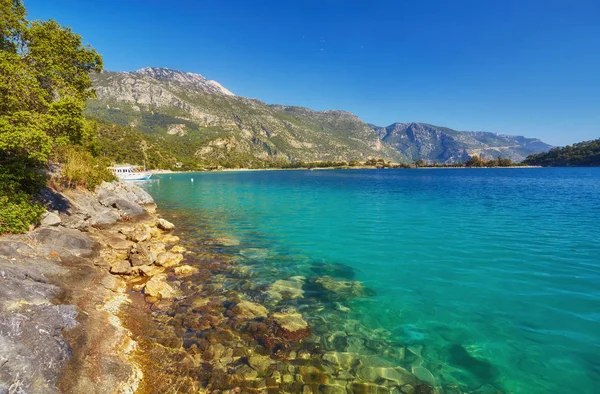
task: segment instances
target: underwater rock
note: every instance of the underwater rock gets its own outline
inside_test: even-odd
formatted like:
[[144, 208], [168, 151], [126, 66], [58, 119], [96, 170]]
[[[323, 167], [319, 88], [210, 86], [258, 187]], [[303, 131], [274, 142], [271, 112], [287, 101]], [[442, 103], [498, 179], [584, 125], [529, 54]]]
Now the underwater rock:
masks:
[[184, 247], [179, 245], [174, 245], [170, 250], [171, 253], [183, 253], [187, 251], [188, 250]]
[[191, 275], [197, 273], [198, 273], [198, 269], [189, 265], [182, 265], [184, 266], [176, 267], [174, 270], [175, 274], [179, 276], [184, 276]]
[[433, 375], [430, 371], [425, 368], [421, 366], [417, 366], [419, 367], [414, 367], [412, 368], [412, 372], [417, 378], [426, 383], [431, 384], [435, 384], [435, 379]]
[[300, 313], [294, 311], [292, 312], [279, 312], [273, 313], [273, 318], [277, 324], [281, 329], [280, 333], [282, 337], [291, 341], [297, 341], [309, 335], [310, 334], [310, 330], [309, 326]]
[[257, 355], [253, 355], [248, 358], [248, 364], [255, 370], [260, 374], [264, 374], [274, 362], [271, 358], [267, 356]]
[[352, 394], [387, 394], [390, 392], [387, 387], [378, 385], [373, 383], [361, 382], [354, 382], [350, 387]]
[[360, 281], [352, 281], [338, 280], [328, 276], [324, 276], [317, 279], [315, 282], [333, 294], [330, 298], [337, 300], [346, 300], [351, 298], [364, 296], [368, 295], [368, 292]]
[[241, 301], [231, 309], [231, 314], [235, 317], [241, 319], [250, 319], [263, 318], [267, 317], [268, 311], [264, 306], [251, 302], [244, 300]]
[[157, 227], [162, 230], [165, 231], [172, 231], [175, 227], [176, 226], [172, 223], [162, 218], [159, 218], [157, 222]]
[[328, 352], [322, 355], [323, 361], [337, 368], [345, 370], [349, 370], [357, 367], [360, 363], [358, 356], [358, 354], [349, 352]]
[[400, 367], [390, 368], [392, 367], [374, 367], [365, 365], [358, 367], [356, 376], [363, 380], [373, 382], [380, 382], [389, 381], [394, 386], [399, 386], [414, 382], [415, 380], [414, 376], [404, 369]]
[[240, 245], [240, 241], [237, 239], [230, 237], [220, 237], [218, 238], [214, 238], [205, 240], [204, 243], [206, 245], [227, 246], [236, 246]]
[[296, 276], [285, 280], [280, 279], [271, 284], [266, 291], [268, 298], [270, 302], [277, 303], [285, 299], [292, 299], [303, 298], [304, 294], [302, 287], [304, 283], [305, 277], [300, 276]]
[[179, 264], [183, 259], [183, 255], [169, 252], [163, 252], [158, 255], [156, 259], [155, 264], [166, 268], [173, 267]]
[[178, 292], [166, 282], [167, 274], [160, 274], [155, 276], [147, 282], [144, 289], [144, 293], [150, 297], [163, 298], [169, 299], [170, 298], [175, 298], [178, 296]]

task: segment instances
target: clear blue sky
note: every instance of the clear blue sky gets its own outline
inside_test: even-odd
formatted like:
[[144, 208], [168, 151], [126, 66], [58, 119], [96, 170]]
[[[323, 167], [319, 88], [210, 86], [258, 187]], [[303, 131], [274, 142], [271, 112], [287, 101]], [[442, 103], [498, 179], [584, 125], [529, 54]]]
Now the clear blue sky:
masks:
[[600, 0], [485, 0], [391, 1], [317, 0], [296, 1], [228, 0], [195, 1], [171, 0], [24, 0], [30, 19], [53, 19], [72, 28], [103, 55], [107, 70], [129, 71], [148, 66], [158, 66], [200, 73], [219, 82], [237, 94], [260, 99], [264, 102], [306, 106], [315, 109], [343, 109], [353, 112], [367, 122], [385, 126], [395, 122], [419, 121], [464, 130], [481, 130], [538, 137], [551, 144], [562, 145], [600, 137]]

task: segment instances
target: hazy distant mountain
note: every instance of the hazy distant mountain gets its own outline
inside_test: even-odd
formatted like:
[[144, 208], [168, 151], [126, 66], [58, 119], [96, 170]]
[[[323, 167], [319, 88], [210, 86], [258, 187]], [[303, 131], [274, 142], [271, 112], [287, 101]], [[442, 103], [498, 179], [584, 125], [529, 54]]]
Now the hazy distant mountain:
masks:
[[371, 126], [385, 144], [392, 146], [406, 156], [415, 159], [421, 159], [446, 163], [465, 161], [470, 157], [475, 155], [485, 158], [508, 157], [515, 161], [521, 161], [530, 154], [549, 150], [552, 146], [542, 142], [538, 139], [496, 134], [488, 132], [472, 132], [458, 131], [444, 127], [440, 127], [422, 123], [395, 123], [387, 127]]
[[89, 103], [87, 114], [124, 126], [131, 126], [143, 133], [186, 144], [188, 150], [192, 147], [196, 158], [203, 162], [235, 162], [241, 164], [250, 159], [287, 162], [302, 161], [344, 161], [383, 158], [397, 162], [418, 159], [443, 162], [466, 160], [469, 155], [504, 156], [519, 161], [529, 154], [547, 150], [551, 147], [538, 140], [479, 132], [459, 132], [446, 128], [417, 123], [397, 123], [384, 128], [366, 124], [353, 114], [345, 111], [314, 111], [303, 107], [268, 105], [258, 100], [237, 96], [217, 82], [206, 79], [202, 75], [161, 68], [144, 68], [134, 72], [104, 72], [93, 77], [98, 99]]

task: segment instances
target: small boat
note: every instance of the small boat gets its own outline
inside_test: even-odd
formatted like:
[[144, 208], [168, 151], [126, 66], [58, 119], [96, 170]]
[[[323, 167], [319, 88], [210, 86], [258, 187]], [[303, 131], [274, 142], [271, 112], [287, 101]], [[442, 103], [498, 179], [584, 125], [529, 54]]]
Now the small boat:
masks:
[[113, 167], [109, 167], [115, 176], [121, 180], [128, 181], [136, 181], [147, 180], [151, 178], [152, 174], [144, 171], [139, 171], [136, 166], [126, 165], [118, 165]]

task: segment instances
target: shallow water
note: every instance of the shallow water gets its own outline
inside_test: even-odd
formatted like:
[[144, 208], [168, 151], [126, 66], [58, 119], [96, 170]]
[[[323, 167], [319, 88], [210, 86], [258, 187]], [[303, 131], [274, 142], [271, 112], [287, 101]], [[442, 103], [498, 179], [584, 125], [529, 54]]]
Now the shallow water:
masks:
[[[319, 351], [341, 351], [361, 354], [375, 365], [401, 366], [444, 391], [536, 393], [594, 393], [600, 385], [600, 169], [573, 168], [569, 169], [486, 169], [281, 171], [174, 174], [157, 176], [144, 185], [157, 202], [162, 214], [179, 225], [179, 235], [198, 250], [219, 238], [211, 250], [233, 259], [246, 276], [245, 285], [233, 278], [223, 286], [242, 292], [251, 277], [255, 299], [277, 280], [303, 275], [302, 298], [286, 297], [280, 301], [264, 297], [259, 301], [270, 307], [293, 306], [308, 320], [319, 340]], [[336, 285], [339, 291], [324, 291]]]

